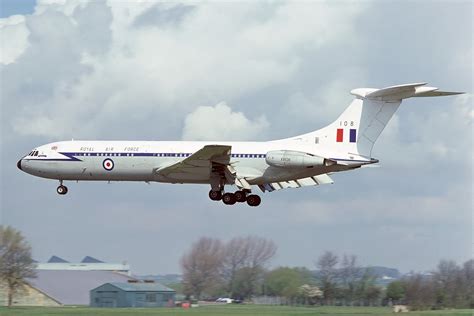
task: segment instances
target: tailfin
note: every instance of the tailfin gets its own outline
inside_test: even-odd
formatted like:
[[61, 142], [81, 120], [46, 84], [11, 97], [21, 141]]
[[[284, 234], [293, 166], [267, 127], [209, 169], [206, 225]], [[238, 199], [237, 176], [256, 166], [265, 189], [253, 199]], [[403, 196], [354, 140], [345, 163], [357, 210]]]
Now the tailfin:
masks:
[[398, 108], [403, 99], [414, 97], [443, 96], [460, 94], [463, 92], [451, 92], [439, 91], [438, 88], [424, 86], [427, 83], [413, 83], [408, 84], [393, 86], [381, 89], [363, 88], [351, 90], [351, 94], [356, 95], [356, 98], [335, 122], [320, 130], [293, 138], [291, 139], [302, 139], [326, 146], [330, 150], [346, 156], [351, 156], [351, 159], [367, 159], [371, 158], [372, 149], [377, 139]]

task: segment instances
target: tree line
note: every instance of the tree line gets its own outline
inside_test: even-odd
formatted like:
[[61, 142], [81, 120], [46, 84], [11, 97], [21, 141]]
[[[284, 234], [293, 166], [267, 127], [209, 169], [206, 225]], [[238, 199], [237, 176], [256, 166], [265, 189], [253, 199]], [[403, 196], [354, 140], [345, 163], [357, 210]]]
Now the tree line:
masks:
[[276, 253], [277, 248], [273, 241], [255, 236], [233, 238], [227, 242], [214, 238], [203, 237], [191, 245], [190, 250], [184, 254], [181, 260], [181, 264], [183, 275], [183, 291], [186, 296], [198, 299], [213, 298], [223, 296], [239, 299], [247, 299], [257, 296], [266, 295], [283, 297], [291, 301], [306, 304], [314, 304], [375, 305], [382, 295], [382, 289], [374, 284], [375, 278], [368, 269], [363, 271], [357, 264], [357, 258], [353, 255], [345, 255], [341, 258], [340, 265], [338, 256], [328, 251], [319, 257], [315, 264], [318, 271], [316, 275], [308, 269], [303, 267], [298, 268], [280, 267], [270, 270], [266, 268], [270, 261]]
[[386, 291], [386, 298], [389, 303], [409, 305], [413, 309], [419, 310], [428, 309], [455, 308], [474, 308], [474, 259], [466, 261], [461, 267], [456, 262], [449, 260], [442, 260], [435, 270], [428, 274], [424, 274], [414, 273], [399, 280], [393, 282], [388, 285]]
[[459, 266], [453, 261], [441, 261], [436, 270], [428, 274], [411, 274], [391, 283], [386, 287], [376, 283], [377, 277], [371, 268], [365, 268], [359, 265], [357, 256], [349, 254], [338, 255], [330, 251], [325, 252], [314, 261], [314, 272], [304, 267], [281, 267], [266, 269], [269, 263], [276, 253], [277, 247], [271, 240], [254, 236], [234, 238], [227, 242], [212, 238], [203, 237], [193, 244], [190, 250], [184, 254], [181, 260], [184, 294], [197, 299], [202, 299], [226, 296], [238, 299], [255, 299], [259, 297], [277, 297], [282, 304], [361, 306], [390, 306], [396, 304], [408, 305], [413, 309], [466, 308], [474, 308], [474, 260], [470, 260]]

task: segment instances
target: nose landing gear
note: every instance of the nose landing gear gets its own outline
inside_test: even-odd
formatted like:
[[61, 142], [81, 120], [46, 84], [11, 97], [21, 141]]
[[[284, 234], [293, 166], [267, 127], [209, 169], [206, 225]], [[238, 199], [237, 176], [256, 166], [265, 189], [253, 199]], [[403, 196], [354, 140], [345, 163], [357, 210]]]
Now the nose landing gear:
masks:
[[63, 181], [61, 180], [60, 179], [60, 184], [57, 188], [57, 192], [59, 195], [63, 195], [67, 194], [68, 190], [68, 188], [67, 187], [63, 185]]

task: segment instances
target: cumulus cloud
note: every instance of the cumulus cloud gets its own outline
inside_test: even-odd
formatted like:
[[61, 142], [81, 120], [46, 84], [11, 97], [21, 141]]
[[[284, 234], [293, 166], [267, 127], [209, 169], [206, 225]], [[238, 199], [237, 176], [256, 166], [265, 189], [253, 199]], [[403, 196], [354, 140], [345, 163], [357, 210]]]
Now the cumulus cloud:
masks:
[[[460, 164], [467, 168], [471, 168], [471, 162], [465, 159], [466, 152], [472, 153], [472, 94], [468, 93], [454, 97], [450, 100], [445, 97], [423, 103], [420, 99], [412, 99], [404, 100], [401, 106], [402, 114], [396, 114], [383, 133], [374, 148], [374, 156], [383, 153], [386, 157], [384, 163], [416, 169], [426, 165], [427, 160], [434, 167], [437, 163]], [[405, 107], [418, 107], [419, 110], [410, 113]], [[403, 159], [400, 159], [400, 153], [404, 153]]]
[[[29, 33], [28, 46], [22, 45], [23, 54], [11, 54], [10, 62], [15, 61], [18, 67], [5, 66], [2, 70], [4, 78], [8, 78], [8, 86], [5, 90], [6, 112], [11, 118], [10, 126], [14, 133], [47, 137], [90, 137], [94, 135], [110, 136], [109, 131], [125, 117], [132, 118], [128, 126], [141, 125], [153, 114], [160, 129], [154, 132], [170, 131], [174, 135], [178, 134], [185, 115], [202, 103], [215, 104], [221, 100], [231, 101], [267, 88], [291, 82], [301, 67], [306, 54], [316, 54], [323, 45], [333, 45], [352, 33], [352, 21], [363, 10], [363, 5], [330, 6], [325, 3], [316, 4], [292, 3], [212, 3], [174, 4], [157, 2], [81, 1], [45, 1], [39, 1], [34, 14], [17, 21], [16, 27]], [[171, 110], [175, 117], [163, 119]]]
[[186, 116], [185, 123], [183, 130], [183, 140], [256, 140], [263, 139], [269, 124], [264, 116], [257, 117], [253, 120], [249, 119], [241, 112], [234, 112], [224, 101], [214, 106], [201, 106], [191, 113]]
[[0, 20], [0, 32], [2, 35], [0, 54], [0, 63], [5, 65], [13, 62], [24, 52], [28, 45], [28, 38], [29, 32], [25, 24], [25, 17], [20, 15], [14, 15]]

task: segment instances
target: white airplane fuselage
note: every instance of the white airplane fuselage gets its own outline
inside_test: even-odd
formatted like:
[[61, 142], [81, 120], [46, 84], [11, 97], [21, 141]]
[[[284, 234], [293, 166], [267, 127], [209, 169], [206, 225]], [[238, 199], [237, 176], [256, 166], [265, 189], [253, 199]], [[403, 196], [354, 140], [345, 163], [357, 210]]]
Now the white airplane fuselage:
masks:
[[244, 173], [249, 184], [256, 185], [272, 182], [279, 182], [350, 169], [370, 161], [355, 161], [341, 155], [332, 159], [353, 162], [349, 165], [314, 166], [303, 168], [280, 168], [269, 165], [266, 161], [266, 154], [270, 151], [287, 150], [303, 152], [323, 157], [329, 153], [318, 152], [314, 147], [298, 141], [248, 142], [203, 142], [181, 141], [177, 142], [169, 141], [66, 141], [47, 144], [36, 148], [38, 155], [24, 157], [18, 163], [18, 167], [29, 174], [49, 179], [83, 181], [135, 181], [177, 183], [209, 183], [210, 174], [196, 174], [169, 176], [160, 175], [157, 171], [164, 167], [174, 164], [190, 156], [204, 146], [213, 144], [228, 145], [232, 147], [230, 163], [239, 175]]

